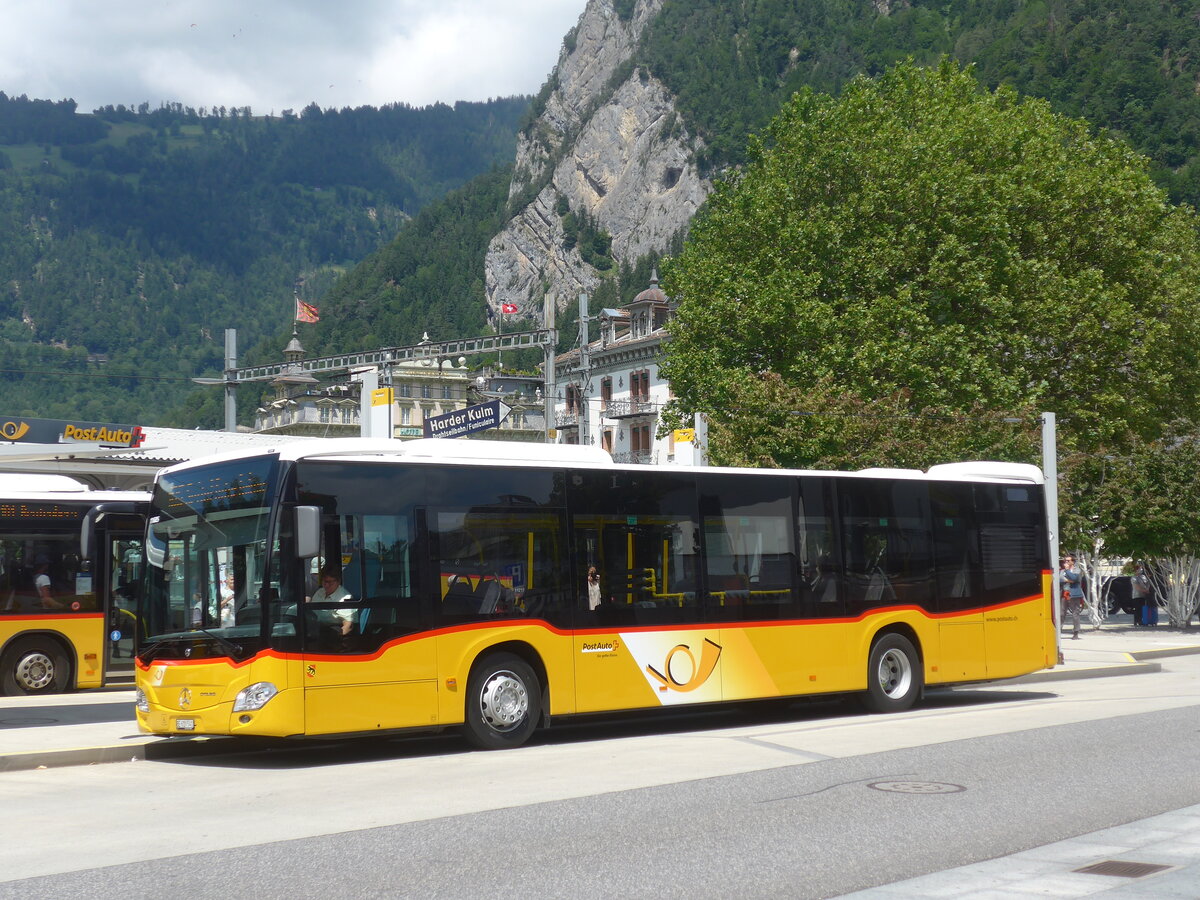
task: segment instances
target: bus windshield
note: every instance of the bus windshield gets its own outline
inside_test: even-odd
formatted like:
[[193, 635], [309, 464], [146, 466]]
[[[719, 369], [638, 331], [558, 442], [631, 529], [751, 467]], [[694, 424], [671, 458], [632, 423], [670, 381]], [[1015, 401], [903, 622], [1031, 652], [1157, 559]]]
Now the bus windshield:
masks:
[[278, 461], [272, 455], [185, 470], [161, 476], [155, 487], [148, 526], [146, 589], [143, 596], [144, 646], [159, 644], [156, 654], [164, 656], [163, 644], [186, 644], [187, 656], [230, 656], [241, 659], [260, 649], [261, 601], [278, 589], [278, 576], [271, 577], [268, 537], [271, 507], [276, 493]]

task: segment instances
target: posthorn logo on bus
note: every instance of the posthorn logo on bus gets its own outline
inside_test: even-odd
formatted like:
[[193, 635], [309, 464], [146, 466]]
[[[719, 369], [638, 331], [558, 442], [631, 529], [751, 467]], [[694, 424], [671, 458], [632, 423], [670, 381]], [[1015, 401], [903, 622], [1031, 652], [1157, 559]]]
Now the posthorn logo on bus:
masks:
[[660, 669], [649, 665], [645, 666], [647, 673], [659, 683], [659, 690], [669, 690], [685, 693], [693, 691], [705, 683], [712, 674], [721, 654], [722, 647], [706, 637], [701, 647], [701, 655], [698, 663], [688, 644], [677, 644], [668, 652]]

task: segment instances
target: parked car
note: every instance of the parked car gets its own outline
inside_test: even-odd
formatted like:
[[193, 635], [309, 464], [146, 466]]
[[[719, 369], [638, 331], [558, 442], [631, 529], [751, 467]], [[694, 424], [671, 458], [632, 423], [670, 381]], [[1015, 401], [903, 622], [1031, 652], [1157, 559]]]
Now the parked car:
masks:
[[1101, 598], [1105, 603], [1109, 615], [1119, 611], [1132, 615], [1136, 615], [1137, 605], [1132, 596], [1131, 577], [1127, 575], [1105, 577], [1101, 589]]

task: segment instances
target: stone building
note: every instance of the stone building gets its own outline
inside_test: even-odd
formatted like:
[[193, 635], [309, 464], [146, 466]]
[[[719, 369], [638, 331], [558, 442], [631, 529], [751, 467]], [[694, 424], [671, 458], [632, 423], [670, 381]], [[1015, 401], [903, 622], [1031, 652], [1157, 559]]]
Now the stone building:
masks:
[[[509, 375], [487, 369], [480, 373], [470, 371], [463, 356], [456, 361], [431, 358], [393, 363], [379, 377], [379, 383], [392, 391], [390, 422], [392, 436], [399, 439], [423, 438], [425, 419], [497, 398], [512, 409], [499, 428], [471, 435], [480, 439], [544, 441], [545, 425], [540, 377]], [[253, 433], [327, 437], [358, 436], [361, 432], [362, 386], [349, 378], [324, 384], [303, 370], [304, 350], [295, 331], [284, 353], [285, 370], [273, 380], [274, 398], [257, 409]]]
[[558, 442], [598, 445], [609, 452], [616, 462], [665, 465], [703, 465], [703, 425], [658, 436], [662, 410], [671, 397], [670, 386], [660, 375], [659, 362], [666, 335], [665, 326], [672, 311], [668, 296], [659, 288], [656, 273], [649, 287], [620, 309], [604, 309], [590, 320], [599, 323], [600, 335], [582, 348], [557, 356], [555, 364], [557, 390], [555, 421]]

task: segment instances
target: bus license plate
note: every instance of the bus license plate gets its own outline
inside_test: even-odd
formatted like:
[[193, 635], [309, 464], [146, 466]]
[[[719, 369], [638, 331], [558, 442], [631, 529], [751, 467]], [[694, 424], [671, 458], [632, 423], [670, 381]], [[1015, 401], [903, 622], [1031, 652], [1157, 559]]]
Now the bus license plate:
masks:
[[176, 721], [176, 729], [179, 731], [194, 731], [195, 727], [195, 720], [192, 718], [178, 718]]

